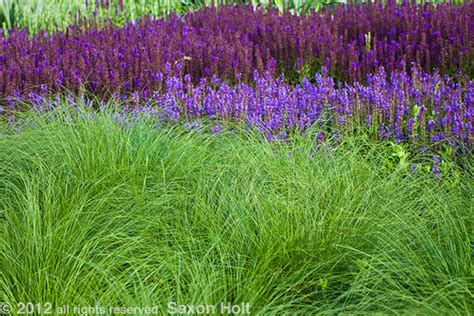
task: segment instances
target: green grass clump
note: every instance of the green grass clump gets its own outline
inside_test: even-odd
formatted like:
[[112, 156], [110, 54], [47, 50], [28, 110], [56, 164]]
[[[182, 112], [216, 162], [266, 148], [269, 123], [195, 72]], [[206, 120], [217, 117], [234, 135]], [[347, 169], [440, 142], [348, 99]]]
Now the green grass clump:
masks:
[[49, 302], [54, 306], [157, 306], [166, 314], [168, 302], [191, 304], [250, 303], [252, 314], [268, 315], [329, 313], [366, 314], [379, 312], [383, 314], [468, 315], [473, 309], [472, 220], [473, 210], [471, 164], [458, 185], [452, 185], [448, 176], [439, 181], [429, 174], [412, 175], [397, 169], [381, 173], [379, 166], [383, 164], [385, 145], [350, 138], [332, 146], [320, 146], [316, 151], [312, 137], [302, 136], [291, 143], [267, 143], [257, 133], [241, 131], [211, 134], [201, 130], [189, 132], [179, 127], [165, 128], [148, 119], [117, 121], [109, 114], [56, 116], [25, 113], [21, 125], [11, 126], [4, 121], [0, 126], [0, 301], [15, 305], [19, 302]]

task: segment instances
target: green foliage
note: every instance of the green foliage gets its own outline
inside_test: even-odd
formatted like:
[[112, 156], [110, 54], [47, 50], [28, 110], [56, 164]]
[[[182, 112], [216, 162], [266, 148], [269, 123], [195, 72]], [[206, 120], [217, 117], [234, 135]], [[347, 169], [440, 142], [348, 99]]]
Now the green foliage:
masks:
[[399, 144], [391, 143], [393, 150], [392, 156], [396, 157], [398, 166], [400, 169], [405, 171], [408, 170], [409, 165], [408, 162], [409, 155], [408, 153], [403, 146], [404, 145]]
[[129, 306], [162, 306], [164, 313], [169, 300], [185, 304], [217, 304], [221, 302], [250, 302], [252, 315], [301, 314], [399, 314], [469, 314], [472, 309], [472, 246], [473, 238], [472, 161], [460, 174], [460, 185], [452, 186], [450, 176], [437, 180], [429, 173], [412, 174], [403, 168], [382, 171], [381, 167], [394, 155], [405, 164], [409, 159], [404, 148], [368, 142], [363, 138], [344, 138], [318, 145], [311, 135], [295, 136], [290, 143], [267, 143], [259, 134], [228, 126], [221, 133], [211, 134], [202, 129], [187, 131], [180, 127], [165, 127], [143, 116], [134, 118], [87, 112], [71, 113], [66, 110], [50, 114], [23, 114], [14, 125], [0, 124], [0, 302], [50, 302], [54, 305]]

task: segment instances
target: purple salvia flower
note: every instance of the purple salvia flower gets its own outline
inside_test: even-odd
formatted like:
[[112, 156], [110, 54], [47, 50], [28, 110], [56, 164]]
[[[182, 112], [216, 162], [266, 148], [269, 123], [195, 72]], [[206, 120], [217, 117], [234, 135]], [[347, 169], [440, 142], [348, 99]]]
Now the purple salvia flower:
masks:
[[440, 179], [441, 177], [441, 171], [440, 167], [441, 161], [439, 157], [440, 156], [434, 155], [433, 158], [432, 171], [436, 179]]
[[214, 134], [220, 133], [222, 131], [222, 127], [219, 125], [215, 125], [211, 127], [211, 133]]

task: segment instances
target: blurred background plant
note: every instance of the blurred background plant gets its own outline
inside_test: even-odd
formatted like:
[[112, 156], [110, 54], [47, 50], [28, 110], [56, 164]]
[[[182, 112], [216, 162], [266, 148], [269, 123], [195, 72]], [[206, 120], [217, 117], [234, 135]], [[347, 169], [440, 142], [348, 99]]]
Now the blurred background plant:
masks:
[[[128, 21], [132, 21], [143, 16], [165, 16], [171, 12], [179, 14], [188, 11], [192, 11], [207, 6], [217, 6], [227, 4], [248, 4], [265, 7], [272, 6], [276, 7], [281, 11], [288, 10], [293, 13], [298, 14], [304, 13], [340, 3], [357, 3], [368, 2], [363, 0], [263, 0], [0, 0], [0, 24], [5, 32], [14, 27], [22, 28], [27, 27], [31, 33], [35, 33], [41, 29], [49, 30], [58, 28], [63, 29], [68, 25], [83, 17], [90, 18], [95, 16], [100, 19], [110, 19], [115, 23], [120, 25]], [[464, 0], [450, 0], [455, 3], [464, 3]], [[444, 0], [436, 0], [435, 3], [448, 2]], [[415, 0], [420, 3], [425, 1]]]

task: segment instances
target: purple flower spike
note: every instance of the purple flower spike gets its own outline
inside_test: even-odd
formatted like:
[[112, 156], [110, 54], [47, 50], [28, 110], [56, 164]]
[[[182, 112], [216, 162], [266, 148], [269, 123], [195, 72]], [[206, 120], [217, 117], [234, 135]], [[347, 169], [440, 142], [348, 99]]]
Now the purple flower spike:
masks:
[[216, 125], [212, 127], [211, 128], [211, 133], [214, 134], [220, 133], [222, 131], [222, 127], [220, 125]]
[[441, 172], [440, 167], [441, 161], [439, 157], [440, 156], [434, 155], [433, 158], [433, 162], [432, 169], [431, 169], [436, 179], [441, 179]]

